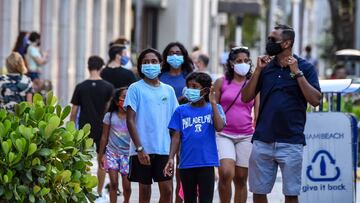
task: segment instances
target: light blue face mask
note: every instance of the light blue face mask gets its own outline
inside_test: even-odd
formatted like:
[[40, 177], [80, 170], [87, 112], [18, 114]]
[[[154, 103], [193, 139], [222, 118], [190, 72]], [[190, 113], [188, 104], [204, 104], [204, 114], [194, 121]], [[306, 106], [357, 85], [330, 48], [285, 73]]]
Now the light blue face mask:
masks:
[[197, 89], [187, 88], [185, 88], [183, 92], [183, 94], [190, 102], [194, 103], [198, 101], [204, 97], [202, 96], [201, 95], [201, 90]]
[[161, 70], [160, 64], [142, 64], [141, 71], [146, 77], [150, 79], [154, 79], [160, 74]]
[[175, 55], [171, 55], [167, 56], [167, 61], [173, 68], [177, 68], [176, 69], [181, 67], [181, 66], [184, 62], [184, 57], [182, 55], [178, 55], [174, 54]]

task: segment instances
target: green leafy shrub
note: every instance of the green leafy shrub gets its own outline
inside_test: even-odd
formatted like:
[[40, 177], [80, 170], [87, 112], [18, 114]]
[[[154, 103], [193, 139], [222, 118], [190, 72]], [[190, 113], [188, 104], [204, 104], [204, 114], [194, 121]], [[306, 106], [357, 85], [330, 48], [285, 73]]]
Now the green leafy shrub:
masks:
[[93, 152], [92, 146], [94, 141], [88, 137], [90, 130], [90, 125], [86, 125], [81, 130], [76, 130], [74, 122], [66, 122], [64, 121], [70, 112], [70, 105], [63, 108], [55, 103], [58, 101], [51, 91], [46, 97], [45, 101], [39, 94], [35, 94], [33, 100], [33, 104], [23, 102], [15, 107], [15, 113], [9, 113], [4, 110], [0, 110], [0, 190], [0, 202], [84, 202], [93, 200], [94, 196], [91, 191], [97, 184], [97, 178], [90, 174], [91, 159]]

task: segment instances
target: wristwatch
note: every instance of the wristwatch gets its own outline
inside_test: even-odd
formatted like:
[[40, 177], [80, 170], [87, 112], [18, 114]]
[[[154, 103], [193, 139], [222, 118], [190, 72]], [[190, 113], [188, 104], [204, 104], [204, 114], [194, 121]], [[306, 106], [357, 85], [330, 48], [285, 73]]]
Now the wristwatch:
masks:
[[292, 73], [290, 73], [291, 78], [297, 79], [297, 78], [305, 76], [303, 75], [305, 74], [301, 71], [298, 71], [296, 74]]
[[141, 146], [140, 146], [134, 150], [136, 151], [134, 152], [141, 152], [145, 149]]

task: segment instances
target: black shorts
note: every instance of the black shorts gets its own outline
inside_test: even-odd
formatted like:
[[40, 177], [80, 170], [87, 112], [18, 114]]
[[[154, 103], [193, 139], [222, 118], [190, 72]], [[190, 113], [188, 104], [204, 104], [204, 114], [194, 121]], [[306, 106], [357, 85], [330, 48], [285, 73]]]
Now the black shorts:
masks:
[[172, 179], [172, 176], [168, 177], [169, 176], [164, 176], [163, 171], [165, 167], [169, 157], [168, 155], [149, 154], [150, 158], [151, 165], [142, 165], [139, 161], [137, 155], [132, 156], [130, 157], [129, 168], [129, 172], [128, 179], [132, 182], [137, 182], [148, 185], [152, 184], [154, 180], [154, 182], [160, 182], [170, 180]]
[[33, 71], [29, 71], [27, 74], [28, 78], [29, 76], [33, 82], [34, 79], [36, 79], [40, 78], [40, 73], [38, 72]]

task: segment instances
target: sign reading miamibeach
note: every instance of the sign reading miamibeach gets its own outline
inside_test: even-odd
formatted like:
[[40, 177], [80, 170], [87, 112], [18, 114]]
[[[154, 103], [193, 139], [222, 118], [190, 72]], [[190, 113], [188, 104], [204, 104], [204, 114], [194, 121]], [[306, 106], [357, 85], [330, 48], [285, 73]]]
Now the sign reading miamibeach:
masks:
[[353, 162], [351, 117], [346, 114], [338, 112], [319, 112], [317, 113], [308, 113], [304, 134], [305, 134], [307, 144], [304, 148], [304, 155], [302, 173], [302, 185], [300, 199], [300, 203], [320, 203], [324, 202], [329, 203], [339, 203], [337, 202], [349, 203], [354, 202], [354, 183]]

